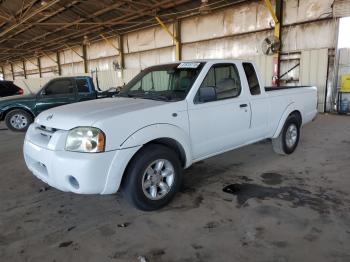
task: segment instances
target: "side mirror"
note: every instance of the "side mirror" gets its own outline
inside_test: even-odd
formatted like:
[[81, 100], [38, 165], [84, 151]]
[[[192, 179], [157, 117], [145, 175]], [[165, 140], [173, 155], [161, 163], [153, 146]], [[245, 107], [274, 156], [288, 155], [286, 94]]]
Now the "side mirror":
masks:
[[203, 87], [199, 88], [199, 102], [203, 103], [208, 102], [215, 101], [217, 100], [217, 96], [216, 89], [214, 87], [210, 86], [206, 87]]
[[45, 89], [43, 89], [41, 93], [41, 96], [45, 96], [47, 94]]

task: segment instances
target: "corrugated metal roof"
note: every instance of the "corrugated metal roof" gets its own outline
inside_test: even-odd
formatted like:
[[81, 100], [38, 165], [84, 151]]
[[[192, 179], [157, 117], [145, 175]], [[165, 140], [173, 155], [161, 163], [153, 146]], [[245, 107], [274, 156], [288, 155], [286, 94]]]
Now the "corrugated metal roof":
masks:
[[[80, 0], [0, 0], [0, 63], [25, 57], [31, 57], [36, 56], [42, 52], [56, 51], [62, 49], [65, 44], [74, 45], [83, 43], [84, 37], [90, 40], [98, 38], [101, 33], [111, 36], [125, 33], [137, 29], [157, 24], [154, 18], [155, 15], [159, 16], [165, 21], [172, 21], [177, 18], [195, 14], [198, 14], [201, 0], [95, 0], [88, 1]], [[242, 0], [210, 0], [209, 4], [212, 9], [220, 8], [238, 2], [242, 2]]]

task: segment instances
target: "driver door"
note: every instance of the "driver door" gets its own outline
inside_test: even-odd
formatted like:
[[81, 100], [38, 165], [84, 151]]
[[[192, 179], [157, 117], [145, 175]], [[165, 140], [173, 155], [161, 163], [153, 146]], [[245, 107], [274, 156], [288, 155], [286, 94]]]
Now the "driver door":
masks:
[[203, 87], [215, 87], [217, 99], [209, 102], [198, 102], [198, 94], [193, 104], [189, 104], [188, 112], [189, 116], [190, 130], [193, 154], [195, 160], [199, 160], [231, 149], [239, 146], [245, 143], [246, 139], [246, 135], [249, 129], [251, 114], [251, 110], [249, 102], [242, 89], [242, 86], [238, 69], [234, 63], [227, 63], [223, 64], [214, 64], [209, 70], [204, 80], [199, 89]]
[[73, 103], [77, 101], [76, 88], [75, 81], [70, 78], [63, 78], [59, 79], [55, 79], [49, 82], [41, 92], [38, 96], [36, 107], [37, 114], [41, 113], [41, 112], [51, 108], [68, 104]]

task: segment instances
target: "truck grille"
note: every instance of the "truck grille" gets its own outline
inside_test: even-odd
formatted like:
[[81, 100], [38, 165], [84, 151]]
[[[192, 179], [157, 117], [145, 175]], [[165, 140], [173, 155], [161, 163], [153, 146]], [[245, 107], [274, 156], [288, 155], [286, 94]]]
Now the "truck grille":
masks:
[[44, 148], [48, 148], [48, 144], [49, 144], [51, 139], [58, 130], [59, 132], [59, 129], [57, 129], [41, 125], [34, 124], [36, 125], [34, 127], [28, 136], [27, 139], [36, 145]]
[[39, 126], [37, 126], [36, 129], [41, 135], [46, 137], [50, 139], [57, 130], [58, 129], [48, 127], [41, 125]]

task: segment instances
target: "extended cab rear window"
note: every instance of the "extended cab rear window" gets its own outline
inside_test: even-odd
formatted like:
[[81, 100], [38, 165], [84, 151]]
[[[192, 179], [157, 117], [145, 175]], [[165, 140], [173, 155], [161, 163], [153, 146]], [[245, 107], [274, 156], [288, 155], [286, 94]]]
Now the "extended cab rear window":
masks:
[[251, 95], [257, 95], [261, 94], [261, 91], [258, 78], [254, 67], [252, 63], [243, 63], [243, 67], [246, 75], [247, 80]]
[[74, 87], [75, 86], [72, 80], [73, 79], [56, 79], [58, 80], [53, 80], [49, 82], [45, 88], [45, 95], [55, 95], [72, 94], [75, 92]]
[[87, 79], [77, 79], [76, 81], [77, 89], [79, 93], [89, 93], [90, 91], [89, 85]]

